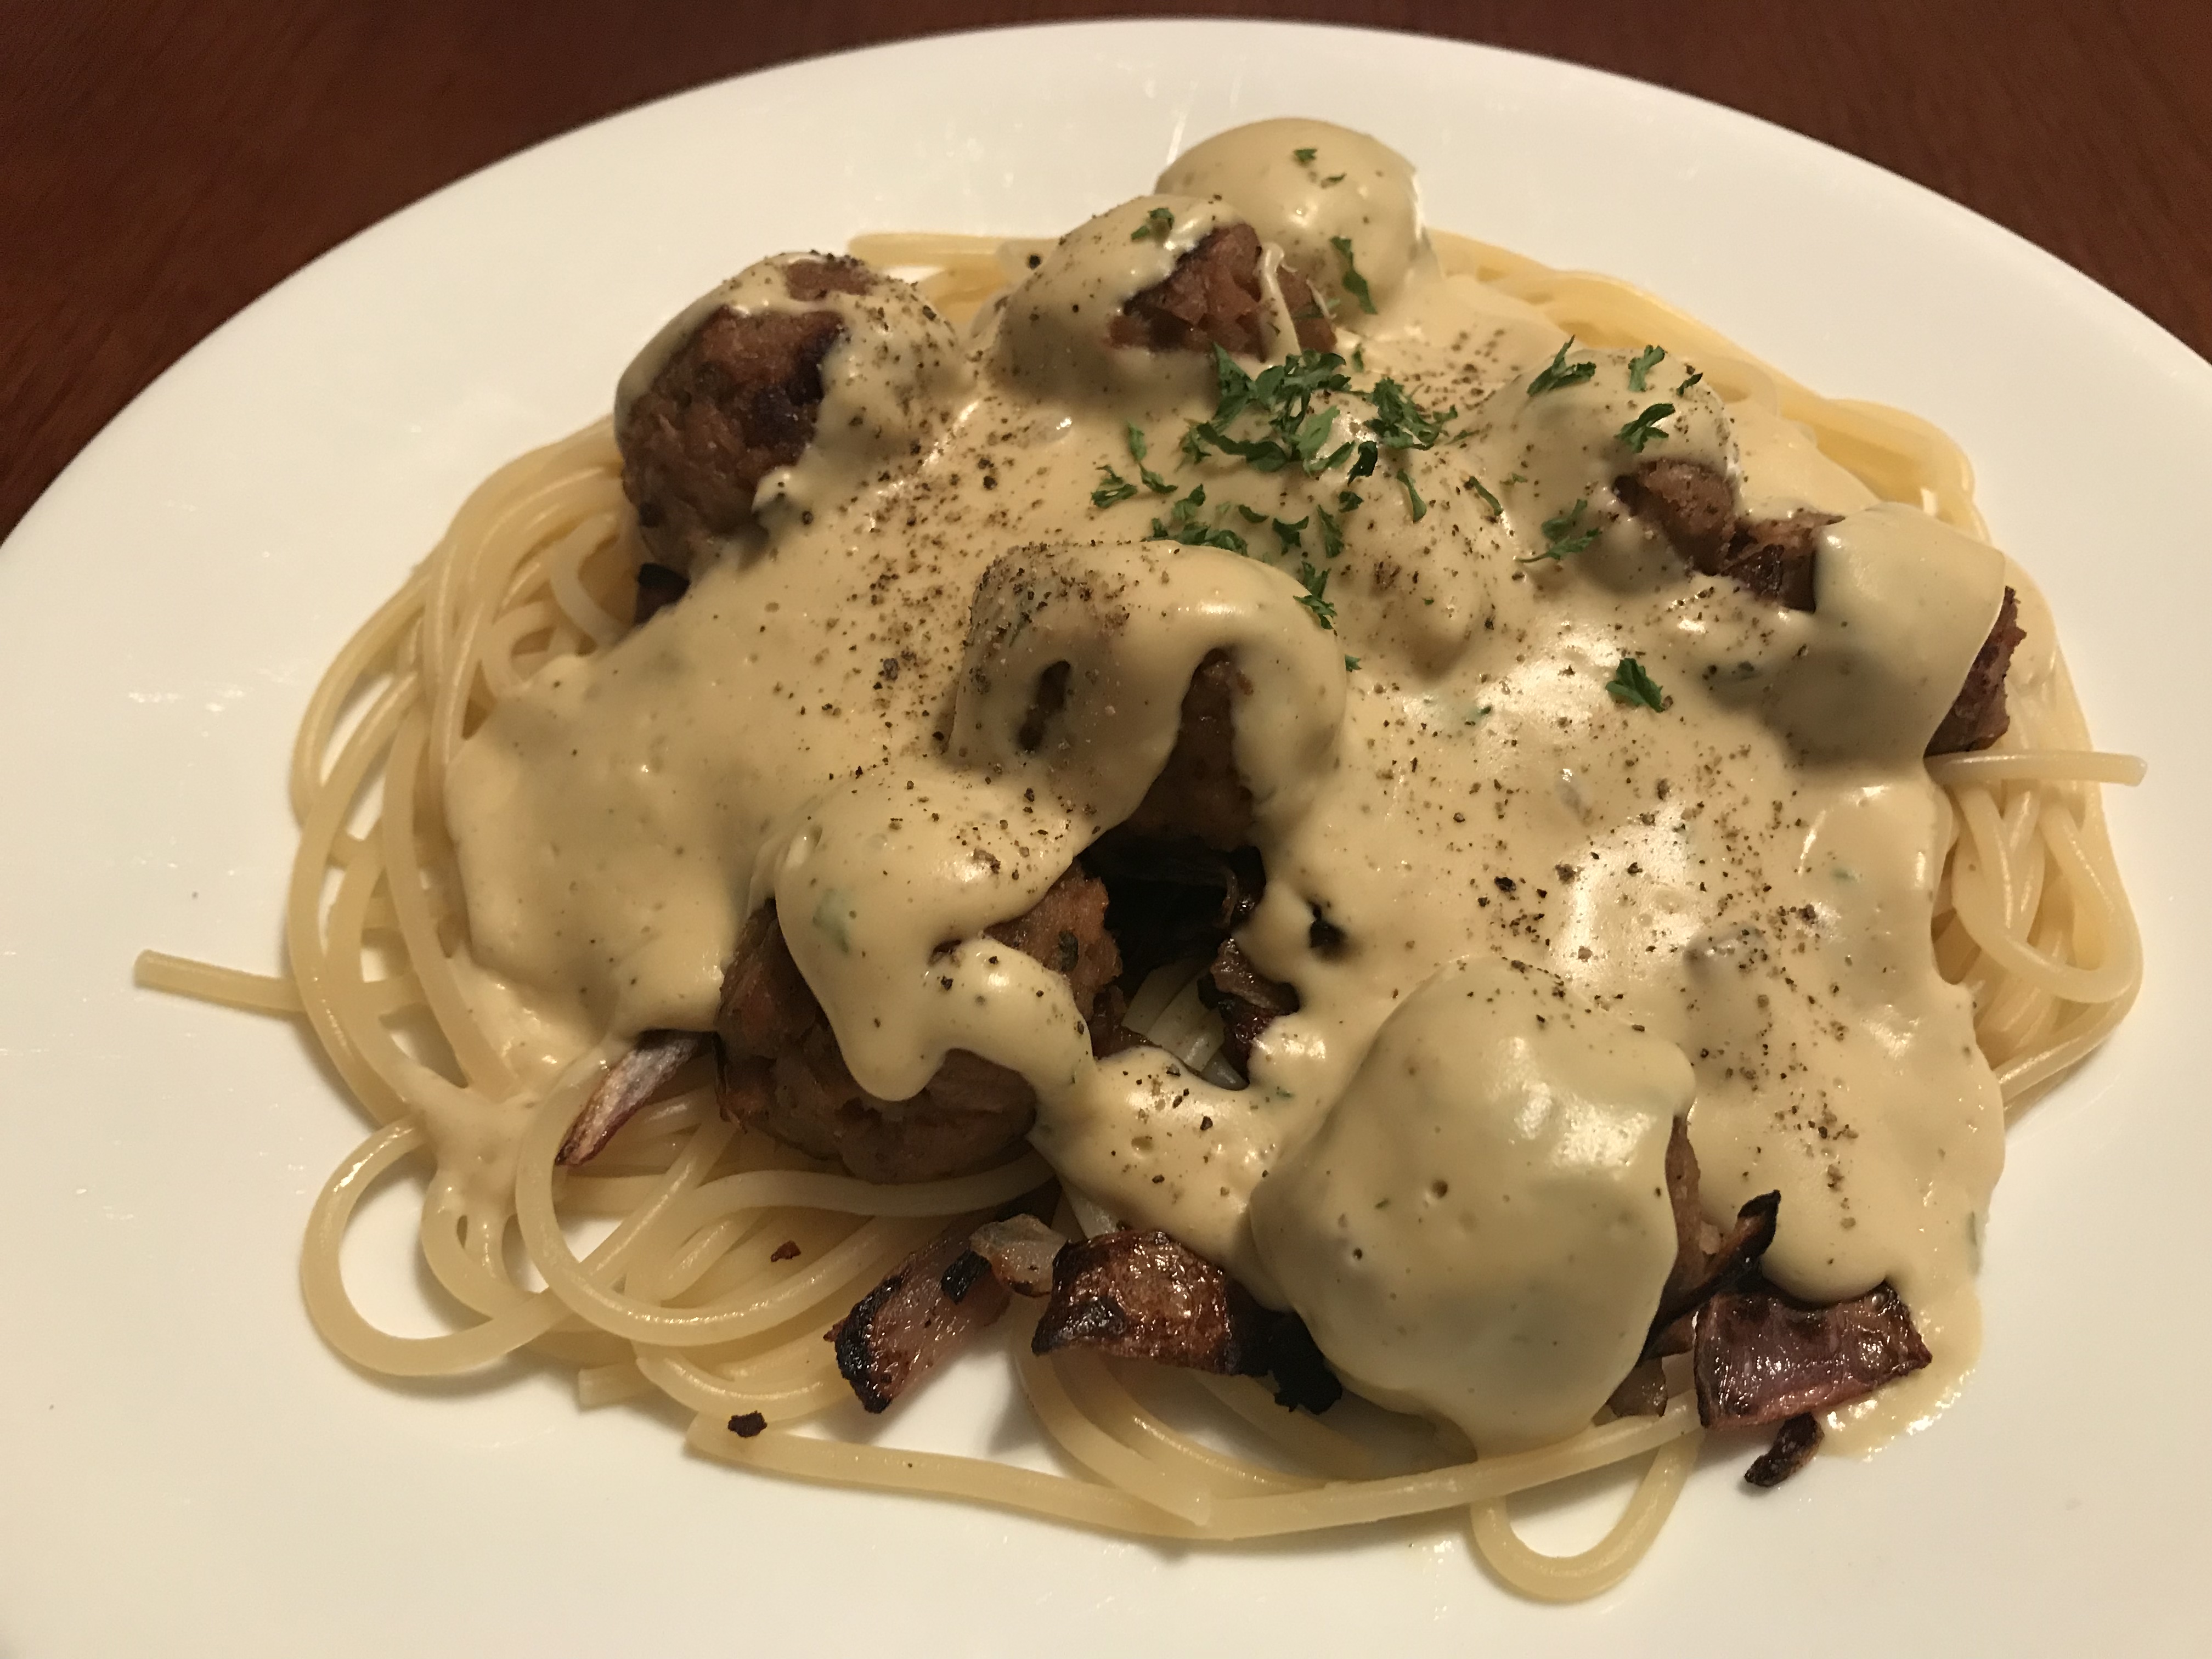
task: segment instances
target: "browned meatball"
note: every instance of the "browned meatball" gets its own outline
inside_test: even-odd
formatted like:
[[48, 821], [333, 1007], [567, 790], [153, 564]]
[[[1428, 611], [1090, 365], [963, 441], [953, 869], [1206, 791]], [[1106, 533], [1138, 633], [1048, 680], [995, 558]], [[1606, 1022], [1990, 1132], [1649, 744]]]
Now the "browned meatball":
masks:
[[1992, 629], [1969, 669], [1962, 688], [1924, 751], [1932, 756], [1985, 749], [2009, 729], [2005, 684], [2013, 653], [2026, 635], [2017, 623], [2017, 593], [2008, 586]]
[[[1108, 337], [1115, 345], [1205, 351], [1218, 344], [1235, 356], [1267, 356], [1271, 351], [1273, 333], [1260, 274], [1261, 244], [1252, 227], [1241, 223], [1217, 228], [1180, 258], [1168, 278], [1133, 296], [1111, 322]], [[1287, 265], [1279, 268], [1278, 279], [1303, 348], [1325, 350], [1334, 344], [1334, 333], [1307, 282]]]
[[1236, 702], [1253, 689], [1226, 651], [1214, 650], [1202, 659], [1185, 692], [1176, 742], [1159, 775], [1123, 828], [1130, 836], [1164, 839], [1194, 836], [1218, 852], [1244, 845], [1250, 838], [1253, 819], [1251, 793], [1237, 772], [1234, 751]]
[[[717, 1029], [726, 1056], [722, 1094], [725, 1113], [812, 1155], [840, 1160], [857, 1176], [878, 1182], [927, 1181], [975, 1166], [1015, 1144], [1035, 1121], [1035, 1093], [1018, 1074], [965, 1050], [953, 1049], [922, 1091], [904, 1101], [885, 1102], [866, 1094], [845, 1065], [825, 1015], [792, 958], [771, 908], [765, 907], [749, 921], [726, 972]], [[989, 936], [1052, 967], [1067, 978], [1079, 1014], [1089, 1018], [1100, 990], [1121, 974], [1120, 957], [1105, 927], [1106, 890], [1079, 869], [1071, 869], [1025, 914], [988, 930]]]
[[1615, 492], [1632, 512], [1654, 525], [1685, 558], [1704, 574], [1726, 576], [1754, 594], [1799, 611], [1814, 609], [1814, 538], [1820, 527], [1834, 520], [1834, 515], [1803, 511], [1778, 520], [1740, 517], [1732, 486], [1718, 471], [1700, 462], [1667, 459], [1646, 462], [1615, 482]]
[[750, 524], [755, 492], [768, 472], [796, 462], [812, 437], [823, 392], [820, 362], [844, 331], [841, 319], [827, 311], [735, 313], [725, 307], [711, 314], [677, 350], [629, 411], [617, 436], [624, 459], [623, 487], [653, 546], [679, 569], [689, 563], [689, 544], [696, 533], [726, 537]]

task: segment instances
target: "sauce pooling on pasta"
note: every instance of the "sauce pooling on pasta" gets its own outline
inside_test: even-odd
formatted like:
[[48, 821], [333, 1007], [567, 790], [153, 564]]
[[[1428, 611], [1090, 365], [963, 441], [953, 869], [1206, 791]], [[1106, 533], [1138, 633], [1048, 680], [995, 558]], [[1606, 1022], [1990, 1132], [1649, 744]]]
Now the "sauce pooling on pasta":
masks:
[[[1439, 270], [1419, 231], [1409, 168], [1374, 141], [1316, 122], [1264, 122], [1200, 145], [1144, 196], [1072, 231], [962, 339], [905, 289], [823, 298], [848, 324], [827, 356], [817, 446], [761, 482], [759, 522], [696, 569], [684, 600], [597, 656], [555, 660], [469, 738], [447, 793], [478, 963], [571, 1037], [713, 1025], [722, 969], [744, 915], [770, 898], [855, 1079], [886, 1101], [914, 1095], [956, 1047], [1020, 1072], [1039, 1096], [1034, 1142], [1065, 1178], [1129, 1223], [1163, 1228], [1307, 1319], [1332, 1362], [1376, 1396], [1451, 1418], [1486, 1451], [1555, 1438], [1589, 1419], [1633, 1359], [1674, 1244], [1661, 1164], [1670, 1117], [1686, 1111], [1716, 1214], [1779, 1188], [1781, 1224], [1764, 1270], [1787, 1291], [1823, 1303], [1894, 1284], [1936, 1361], [1858, 1411], [1862, 1439], [1929, 1409], [1974, 1358], [1976, 1237], [2002, 1158], [1999, 1093], [1975, 1042], [1967, 994], [1939, 976], [1929, 934], [1948, 812], [1920, 757], [1999, 610], [2008, 569], [1997, 551], [1869, 491], [1773, 415], [1729, 409], [1682, 363], [1572, 346], [1540, 314]], [[1238, 939], [1255, 966], [1301, 995], [1254, 1048], [1249, 1087], [1218, 1087], [1152, 1048], [1095, 1060], [1064, 980], [983, 931], [1028, 908], [1095, 837], [1130, 814], [1169, 754], [1194, 668], [1225, 647], [1246, 682], [1235, 738], [1268, 886]], [[1217, 368], [1206, 355], [1109, 345], [1107, 320], [1215, 228], [1243, 222], [1261, 233], [1279, 357], [1296, 344], [1274, 270], [1291, 259], [1330, 305], [1350, 381], [1321, 451], [1372, 437], [1397, 392], [1444, 428], [1430, 447], [1380, 445], [1368, 476], [1178, 454], [1186, 428], [1215, 414]], [[1823, 510], [1813, 610], [1786, 610], [1692, 567], [1615, 495], [1613, 480], [1652, 458], [1702, 462], [1736, 481], [1748, 511]], [[1020, 741], [1041, 674], [1069, 663], [1066, 703], [1035, 747]], [[1103, 466], [1137, 482], [1132, 425], [1168, 493], [1099, 494]], [[561, 1045], [538, 1026], [513, 1058], [545, 1062]], [[624, 379], [627, 398], [666, 356], [674, 330]], [[752, 303], [741, 277], [714, 302]]]

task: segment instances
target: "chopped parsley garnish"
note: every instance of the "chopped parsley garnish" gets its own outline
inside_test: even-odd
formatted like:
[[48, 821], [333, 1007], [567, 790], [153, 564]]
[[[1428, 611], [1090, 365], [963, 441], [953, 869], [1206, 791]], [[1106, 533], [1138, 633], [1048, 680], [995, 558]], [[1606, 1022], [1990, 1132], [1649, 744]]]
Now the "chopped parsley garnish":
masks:
[[1210, 546], [1243, 555], [1248, 552], [1248, 545], [1242, 537], [1225, 528], [1210, 528], [1199, 515], [1206, 501], [1203, 484], [1194, 486], [1188, 495], [1170, 504], [1169, 520], [1152, 520], [1149, 539], [1166, 539], [1188, 546]]
[[1357, 269], [1352, 240], [1346, 237], [1334, 237], [1329, 240], [1344, 264], [1340, 279], [1344, 289], [1358, 301], [1364, 313], [1370, 315], [1377, 313], [1367, 280]]
[[1325, 599], [1329, 573], [1326, 568], [1317, 568], [1309, 561], [1302, 561], [1297, 575], [1306, 591], [1297, 602], [1306, 608], [1323, 629], [1333, 631], [1335, 606]]
[[1147, 212], [1146, 222], [1133, 232], [1130, 240], [1133, 241], [1154, 240], [1164, 244], [1175, 226], [1175, 216], [1172, 210], [1164, 207], [1156, 207]]
[[1141, 480], [1146, 488], [1158, 494], [1172, 495], [1175, 487], [1145, 465], [1148, 450], [1148, 442], [1144, 434], [1135, 422], [1130, 422], [1126, 424], [1127, 447], [1132, 458], [1137, 464]]
[[1271, 520], [1271, 527], [1285, 548], [1294, 550], [1302, 550], [1301, 536], [1311, 519], [1310, 515], [1293, 523], [1286, 522], [1279, 519]]
[[1618, 440], [1639, 454], [1650, 442], [1665, 439], [1668, 434], [1658, 428], [1657, 422], [1675, 412], [1673, 403], [1661, 402], [1649, 405], [1631, 422], [1624, 425], [1617, 434]]
[[[1182, 447], [1194, 464], [1214, 449], [1240, 458], [1262, 473], [1273, 473], [1297, 463], [1309, 476], [1316, 476], [1348, 459], [1352, 447], [1348, 443], [1324, 452], [1338, 416], [1334, 408], [1314, 409], [1313, 400], [1319, 393], [1348, 392], [1351, 381], [1341, 373], [1344, 360], [1332, 352], [1304, 352], [1250, 376], [1218, 343], [1214, 349], [1218, 398], [1213, 418], [1188, 427]], [[1237, 438], [1229, 428], [1249, 408], [1265, 414], [1270, 435], [1255, 439]]]
[[1675, 389], [1675, 395], [1680, 396], [1686, 393], [1703, 379], [1702, 372], [1692, 369]]
[[1103, 480], [1091, 493], [1091, 500], [1095, 507], [1103, 508], [1131, 498], [1138, 493], [1136, 486], [1119, 476], [1111, 467], [1102, 464], [1100, 469]]
[[1344, 658], [1345, 666], [1347, 672], [1358, 671], [1361, 665], [1361, 658], [1347, 654]]
[[1628, 384], [1631, 390], [1640, 392], [1645, 391], [1649, 372], [1666, 357], [1667, 354], [1663, 348], [1654, 344], [1646, 346], [1631, 362], [1628, 372]]
[[1322, 182], [1324, 187], [1329, 187], [1341, 182], [1346, 175], [1340, 173], [1324, 179]]
[[1419, 522], [1425, 517], [1428, 509], [1407, 471], [1401, 468], [1395, 475], [1405, 489], [1408, 499], [1408, 509], [1413, 521]]
[[1237, 507], [1237, 512], [1249, 523], [1255, 525], [1267, 521], [1267, 515], [1240, 502]]
[[1338, 493], [1338, 506], [1340, 511], [1348, 514], [1363, 504], [1363, 499], [1358, 493], [1348, 489], [1342, 489]]
[[1531, 397], [1591, 379], [1595, 374], [1595, 363], [1590, 360], [1569, 366], [1565, 360], [1574, 344], [1574, 337], [1571, 335], [1547, 366], [1533, 378], [1528, 388], [1528, 394]]
[[1342, 530], [1339, 521], [1325, 510], [1316, 507], [1313, 514], [1318, 520], [1318, 528], [1324, 556], [1331, 560], [1340, 556], [1343, 547]]
[[1568, 555], [1579, 552], [1592, 544], [1601, 532], [1601, 526], [1583, 530], [1579, 527], [1589, 504], [1587, 497], [1578, 498], [1570, 508], [1545, 520], [1540, 526], [1547, 544], [1541, 552], [1518, 559], [1516, 562], [1537, 562], [1547, 559], [1561, 563]]
[[1438, 441], [1447, 423], [1458, 415], [1456, 406], [1435, 416], [1420, 409], [1392, 378], [1380, 379], [1371, 390], [1363, 394], [1375, 406], [1376, 414], [1367, 423], [1382, 447], [1395, 449], [1431, 449]]
[[1301, 148], [1293, 150], [1294, 160], [1302, 164], [1310, 164], [1317, 156], [1317, 148]]
[[1470, 475], [1466, 481], [1467, 484], [1477, 493], [1489, 507], [1493, 517], [1503, 520], [1503, 506], [1499, 498], [1483, 484], [1479, 478]]
[[1633, 656], [1621, 659], [1612, 680], [1607, 684], [1606, 689], [1614, 699], [1626, 704], [1640, 704], [1656, 712], [1664, 711], [1666, 699], [1662, 690]]

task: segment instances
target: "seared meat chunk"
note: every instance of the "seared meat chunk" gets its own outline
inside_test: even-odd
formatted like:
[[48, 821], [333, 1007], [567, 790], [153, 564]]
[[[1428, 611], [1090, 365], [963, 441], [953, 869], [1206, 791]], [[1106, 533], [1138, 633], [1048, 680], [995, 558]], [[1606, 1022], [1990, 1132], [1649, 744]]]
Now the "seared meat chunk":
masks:
[[968, 1229], [957, 1225], [907, 1259], [865, 1297], [826, 1335], [834, 1344], [839, 1369], [866, 1410], [879, 1413], [933, 1367], [955, 1356], [1004, 1314], [1010, 1303], [1009, 1291], [988, 1270], [966, 1276], [959, 1295], [945, 1282], [959, 1259], [970, 1256]]
[[1192, 836], [1224, 853], [1249, 841], [1253, 821], [1251, 793], [1237, 771], [1235, 757], [1235, 709], [1237, 700], [1253, 690], [1226, 651], [1214, 650], [1201, 659], [1185, 692], [1176, 740], [1162, 769], [1133, 813], [1121, 828], [1128, 836], [1158, 840]]
[[1241, 1072], [1249, 1072], [1252, 1043], [1276, 1018], [1298, 1010], [1301, 1001], [1294, 987], [1267, 978], [1255, 969], [1233, 939], [1224, 939], [1199, 986], [1200, 998], [1221, 1018], [1224, 1036], [1222, 1051]]
[[1802, 1413], [1822, 1412], [1867, 1395], [1882, 1384], [1928, 1365], [1930, 1358], [1900, 1297], [1886, 1282], [1862, 1297], [1824, 1307], [1803, 1304], [1766, 1285], [1717, 1294], [1697, 1314], [1693, 1365], [1700, 1419], [1710, 1427], [1777, 1423]]
[[[1214, 229], [1180, 258], [1168, 278], [1132, 297], [1109, 325], [1108, 337], [1113, 345], [1163, 350], [1209, 351], [1217, 344], [1236, 356], [1265, 357], [1272, 353], [1273, 331], [1260, 271], [1261, 243], [1251, 226], [1236, 223]], [[1334, 343], [1334, 331], [1307, 282], [1285, 265], [1278, 270], [1278, 281], [1303, 348], [1326, 350]]]
[[879, 281], [874, 270], [860, 260], [844, 255], [826, 255], [791, 261], [784, 269], [785, 288], [792, 299], [805, 302], [820, 301], [833, 292], [857, 295], [871, 293]]
[[580, 1164], [598, 1155], [622, 1127], [685, 1064], [706, 1051], [711, 1039], [701, 1033], [672, 1030], [649, 1030], [640, 1035], [631, 1049], [611, 1067], [579, 1114], [555, 1158], [559, 1164]]
[[2005, 693], [2006, 680], [2014, 651], [2026, 635], [2017, 623], [2017, 592], [2008, 586], [1992, 629], [1969, 669], [1959, 695], [1928, 744], [1925, 753], [1933, 756], [1985, 749], [2009, 729]]
[[1093, 1346], [1117, 1357], [1144, 1359], [1222, 1374], [1257, 1375], [1266, 1370], [1269, 1314], [1238, 1283], [1164, 1232], [1123, 1231], [1083, 1240], [1063, 1249], [1055, 1260], [1053, 1292], [1033, 1338], [1033, 1351], [1042, 1355], [1071, 1344]]
[[1614, 490], [1631, 512], [1651, 523], [1694, 568], [1705, 574], [1726, 577], [1758, 596], [1797, 611], [1814, 609], [1815, 535], [1820, 526], [1834, 521], [1834, 515], [1802, 511], [1777, 520], [1739, 517], [1733, 488], [1721, 473], [1703, 463], [1675, 459], [1644, 461], [1634, 473], [1615, 479]]
[[1814, 572], [1816, 533], [1821, 526], [1835, 521], [1835, 515], [1801, 510], [1782, 519], [1741, 520], [1712, 573], [1725, 576], [1756, 596], [1794, 610], [1810, 611], [1815, 608]]
[[1319, 1413], [1334, 1403], [1343, 1391], [1301, 1318], [1265, 1309], [1224, 1271], [1160, 1231], [1122, 1231], [1079, 1241], [1063, 1249], [1055, 1261], [1052, 1293], [1032, 1340], [1032, 1351], [1042, 1355], [1068, 1346], [1093, 1346], [1109, 1354], [1226, 1375], [1275, 1375], [1278, 1403]]
[[696, 536], [728, 536], [752, 522], [754, 493], [769, 471], [796, 462], [811, 439], [824, 390], [819, 366], [845, 327], [836, 314], [825, 311], [738, 313], [726, 308], [714, 312], [673, 352], [648, 389], [630, 408], [617, 435], [624, 459], [623, 484], [650, 546], [682, 574]]
[[1808, 1412], [1786, 1419], [1781, 1425], [1769, 1449], [1753, 1461], [1745, 1472], [1744, 1480], [1753, 1486], [1768, 1489], [1781, 1484], [1801, 1468], [1817, 1451], [1824, 1435], [1819, 1419]]
[[[964, 1049], [952, 1049], [924, 1090], [906, 1100], [889, 1103], [866, 1094], [845, 1065], [827, 1019], [790, 955], [771, 907], [750, 918], [726, 972], [717, 1028], [726, 1054], [721, 1094], [725, 1113], [817, 1157], [836, 1159], [864, 1180], [900, 1182], [933, 1179], [980, 1164], [1021, 1139], [1035, 1120], [1035, 1093], [1018, 1074]], [[1024, 915], [988, 930], [990, 936], [1064, 973], [1085, 1018], [1100, 988], [1120, 974], [1119, 957], [1104, 926], [1104, 888], [1078, 869], [1071, 869]]]
[[1103, 884], [1073, 866], [1024, 915], [988, 929], [988, 936], [1038, 960], [1066, 976], [1079, 1013], [1087, 1017], [1100, 990], [1121, 975], [1121, 965], [1115, 941], [1107, 931], [1108, 893]]
[[[1816, 537], [1820, 526], [1837, 521], [1832, 514], [1802, 510], [1785, 518], [1756, 520], [1737, 517], [1732, 489], [1721, 473], [1699, 462], [1656, 459], [1615, 480], [1615, 492], [1631, 512], [1653, 524], [1695, 568], [1706, 574], [1728, 577], [1756, 595], [1794, 610], [1815, 610]], [[2026, 635], [2017, 623], [2017, 593], [2008, 586], [1996, 620], [1967, 672], [1960, 692], [1925, 749], [1929, 757], [1987, 748], [2009, 727], [2004, 686], [2014, 650]]]
[[1615, 480], [1614, 491], [1631, 512], [1655, 526], [1680, 554], [1702, 572], [1714, 574], [1737, 528], [1735, 494], [1724, 475], [1703, 463], [1675, 459], [1644, 461], [1634, 472]]

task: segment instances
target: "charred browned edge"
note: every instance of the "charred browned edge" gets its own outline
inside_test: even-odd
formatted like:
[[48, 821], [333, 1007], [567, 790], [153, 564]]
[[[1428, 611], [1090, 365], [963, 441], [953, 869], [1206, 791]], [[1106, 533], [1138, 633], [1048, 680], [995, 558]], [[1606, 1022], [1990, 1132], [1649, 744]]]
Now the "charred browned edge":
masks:
[[1266, 1309], [1225, 1272], [1162, 1231], [1121, 1231], [1079, 1241], [1063, 1249], [1054, 1262], [1053, 1291], [1032, 1339], [1032, 1351], [1042, 1356], [1066, 1346], [1088, 1346], [1113, 1356], [1226, 1375], [1275, 1375], [1278, 1402], [1319, 1413], [1340, 1399], [1343, 1389], [1300, 1318]]
[[1763, 1283], [1714, 1296], [1697, 1312], [1692, 1363], [1700, 1418], [1709, 1427], [1762, 1425], [1844, 1404], [1929, 1364], [1930, 1357], [1901, 1297], [1887, 1282], [1859, 1297], [1826, 1305], [1808, 1304]]
[[1802, 1468], [1817, 1451], [1824, 1436], [1818, 1417], [1805, 1412], [1783, 1420], [1769, 1449], [1747, 1466], [1743, 1477], [1747, 1484], [1765, 1490], [1778, 1486]]
[[1077, 1344], [1117, 1355], [1224, 1374], [1257, 1374], [1265, 1370], [1265, 1310], [1226, 1273], [1160, 1231], [1122, 1231], [1073, 1242], [1055, 1259], [1054, 1290], [1032, 1339], [1032, 1350], [1040, 1355]]
[[728, 1419], [727, 1425], [729, 1431], [741, 1438], [751, 1438], [762, 1433], [768, 1425], [763, 1413], [757, 1410], [733, 1415]]
[[1006, 1288], [985, 1269], [965, 1278], [957, 1296], [945, 1282], [968, 1250], [969, 1223], [957, 1225], [909, 1256], [866, 1295], [829, 1334], [839, 1369], [866, 1411], [879, 1413], [938, 1365], [962, 1350], [1005, 1313], [1011, 1299]]

